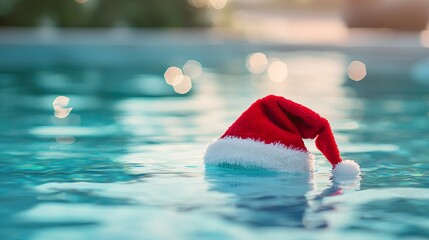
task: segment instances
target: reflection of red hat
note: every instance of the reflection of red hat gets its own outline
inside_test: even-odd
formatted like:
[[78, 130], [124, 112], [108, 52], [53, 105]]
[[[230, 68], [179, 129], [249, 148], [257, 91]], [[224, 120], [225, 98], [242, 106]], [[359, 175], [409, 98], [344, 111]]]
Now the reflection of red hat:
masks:
[[278, 96], [270, 95], [255, 102], [233, 123], [221, 138], [210, 144], [204, 157], [206, 164], [227, 164], [240, 165], [246, 167], [255, 167], [292, 172], [306, 172], [314, 170], [314, 157], [306, 148], [303, 139], [314, 139], [318, 148], [333, 166], [334, 175], [352, 175], [356, 176], [360, 174], [359, 165], [351, 160], [342, 161], [340, 154], [328, 121], [313, 111], [299, 104]]

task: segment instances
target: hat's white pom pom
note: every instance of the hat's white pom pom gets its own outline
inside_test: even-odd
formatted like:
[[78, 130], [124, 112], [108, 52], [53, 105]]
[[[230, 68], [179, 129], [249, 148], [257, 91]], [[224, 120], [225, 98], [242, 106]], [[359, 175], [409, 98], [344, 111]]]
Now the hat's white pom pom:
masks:
[[345, 160], [336, 165], [332, 172], [334, 178], [341, 179], [345, 179], [358, 178], [361, 173], [359, 165], [354, 161], [352, 160]]

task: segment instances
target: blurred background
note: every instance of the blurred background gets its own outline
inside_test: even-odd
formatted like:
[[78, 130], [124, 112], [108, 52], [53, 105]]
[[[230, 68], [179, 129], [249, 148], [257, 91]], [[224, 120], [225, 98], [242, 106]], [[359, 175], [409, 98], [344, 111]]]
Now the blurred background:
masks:
[[[246, 68], [242, 62], [253, 53], [272, 51], [339, 51], [346, 54], [349, 62], [356, 60], [361, 62], [353, 67], [376, 68], [370, 76], [376, 76], [383, 68], [382, 74], [406, 74], [421, 82], [425, 82], [426, 71], [424, 66], [429, 44], [429, 34], [427, 30], [429, 2], [425, 0], [363, 0], [323, 0], [319, 1], [305, 0], [179, 0], [175, 1], [161, 0], [133, 0], [121, 1], [99, 0], [45, 0], [36, 2], [23, 0], [0, 0], [0, 66], [3, 72], [18, 71], [16, 77], [21, 78], [23, 69], [51, 69], [42, 73], [37, 73], [37, 79], [45, 84], [43, 90], [54, 89], [64, 91], [73, 91], [71, 85], [87, 84], [84, 91], [121, 93], [143, 95], [171, 95], [170, 91], [164, 91], [155, 78], [162, 76], [166, 68], [177, 65], [180, 69], [189, 59], [188, 70], [197, 68], [197, 76], [202, 67], [240, 72]], [[145, 82], [152, 84], [154, 89], [137, 90], [129, 87], [135, 83], [141, 74], [153, 74]], [[260, 72], [264, 72], [266, 56], [261, 55]], [[55, 74], [66, 70], [66, 78], [57, 79]], [[129, 86], [110, 86], [118, 82], [130, 82]], [[19, 86], [30, 85], [33, 80], [27, 79]], [[95, 70], [109, 68], [104, 71], [80, 71], [84, 69]], [[97, 85], [100, 73], [103, 87]], [[79, 79], [69, 74], [84, 74]], [[31, 71], [26, 74], [35, 74], [40, 71]], [[79, 70], [72, 73], [67, 70]], [[70, 76], [73, 80], [65, 80]]]

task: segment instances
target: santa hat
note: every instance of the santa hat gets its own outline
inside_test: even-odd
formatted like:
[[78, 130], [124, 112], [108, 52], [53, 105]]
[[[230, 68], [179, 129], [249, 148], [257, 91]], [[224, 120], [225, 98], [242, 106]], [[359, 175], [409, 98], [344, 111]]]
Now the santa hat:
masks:
[[206, 164], [223, 165], [238, 165], [250, 168], [262, 168], [271, 170], [291, 172], [314, 172], [314, 157], [306, 148], [303, 139], [315, 139], [316, 145], [333, 167], [333, 175], [355, 177], [360, 175], [359, 165], [351, 160], [342, 160], [330, 126], [327, 120], [308, 108], [279, 96], [270, 95], [254, 102], [228, 129], [223, 135], [208, 146], [204, 159]]

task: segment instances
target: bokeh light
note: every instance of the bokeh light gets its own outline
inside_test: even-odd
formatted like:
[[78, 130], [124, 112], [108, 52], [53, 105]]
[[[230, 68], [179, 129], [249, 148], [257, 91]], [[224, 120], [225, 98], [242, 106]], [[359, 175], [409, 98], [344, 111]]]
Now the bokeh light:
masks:
[[271, 81], [276, 82], [281, 82], [285, 80], [287, 78], [288, 74], [288, 69], [286, 63], [283, 62], [279, 60], [276, 60], [272, 62], [268, 68], [267, 73], [268, 71], [268, 75]]
[[185, 77], [185, 75], [179, 75], [175, 77], [175, 78], [171, 84], [173, 86], [177, 85], [181, 83]]
[[351, 62], [347, 70], [347, 73], [350, 79], [356, 81], [360, 81], [364, 79], [367, 74], [366, 66], [363, 62], [359, 61], [355, 61]]
[[212, 8], [219, 10], [224, 8], [226, 6], [227, 2], [227, 0], [209, 0], [209, 2]]
[[176, 78], [176, 77], [184, 75], [181, 69], [177, 67], [173, 66], [171, 66], [165, 71], [164, 76], [166, 82], [171, 86]]
[[60, 118], [65, 118], [69, 115], [72, 110], [72, 108], [67, 108], [68, 105], [70, 100], [68, 97], [62, 96], [57, 96], [59, 97], [55, 98], [52, 104], [53, 105], [54, 113], [55, 117]]
[[188, 0], [189, 3], [193, 6], [197, 8], [208, 8], [210, 7], [217, 10], [223, 9], [226, 5], [228, 1], [229, 0]]
[[174, 81], [173, 85], [174, 91], [180, 94], [185, 94], [190, 91], [192, 87], [192, 83], [190, 78], [188, 76], [182, 75], [183, 76], [178, 76]]
[[200, 77], [202, 73], [202, 67], [200, 63], [198, 61], [194, 60], [189, 60], [184, 64], [183, 69], [183, 73], [193, 79]]
[[420, 41], [423, 47], [429, 47], [429, 32], [427, 29], [426, 31], [422, 31], [420, 34]]
[[68, 108], [62, 109], [64, 108], [57, 108], [59, 109], [55, 109], [54, 112], [55, 117], [60, 118], [66, 118], [70, 113], [72, 109], [73, 108]]
[[257, 53], [253, 53], [248, 55], [246, 62], [246, 66], [249, 71], [250, 72], [254, 74], [259, 74], [265, 71], [266, 68], [268, 63], [268, 60], [265, 54], [259, 52]]
[[52, 104], [54, 109], [61, 108], [63, 108], [67, 107], [68, 104], [70, 100], [68, 97], [64, 96], [59, 96], [55, 98]]

